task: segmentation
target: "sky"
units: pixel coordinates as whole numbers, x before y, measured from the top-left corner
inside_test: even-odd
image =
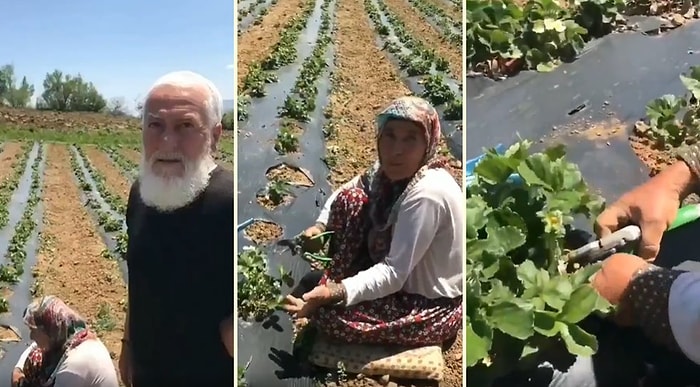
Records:
[[[72,74],[80,73],[86,81],[92,81],[106,99],[123,98],[130,107],[135,106],[135,101],[142,98],[156,79],[170,71],[189,70],[199,73],[213,81],[225,99],[233,99],[234,23],[233,0],[122,0],[118,1],[96,0],[6,0],[0,8],[0,34],[3,38],[0,47],[0,65],[13,64],[18,81],[24,75],[36,88],[34,98],[42,93],[45,75],[56,69]]]

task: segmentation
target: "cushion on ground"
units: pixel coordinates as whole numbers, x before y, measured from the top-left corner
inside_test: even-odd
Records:
[[[445,363],[440,346],[431,346],[407,349],[398,347],[389,347],[374,345],[347,344],[332,342],[325,336],[317,335],[309,359],[312,364],[322,367],[332,369],[338,368],[338,363],[342,363],[346,372],[371,376],[379,376],[388,375],[396,378],[439,381],[443,379]]]

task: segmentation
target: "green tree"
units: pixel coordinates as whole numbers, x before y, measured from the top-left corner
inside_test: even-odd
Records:
[[[233,131],[234,129],[235,120],[234,113],[232,112],[227,112],[223,114],[222,121],[222,129],[228,131]]]
[[[1,67],[0,70],[0,105],[8,105],[12,107],[19,108],[26,107],[29,103],[34,93],[34,86],[30,84],[24,76],[22,79],[18,87],[13,64],[9,64]]]
[[[93,83],[85,81],[80,74],[74,76],[66,73],[56,70],[51,73],[48,73],[43,83],[44,91],[37,102],[37,109],[45,110],[66,111],[99,112],[104,110],[107,105],[107,101],[97,90]]]

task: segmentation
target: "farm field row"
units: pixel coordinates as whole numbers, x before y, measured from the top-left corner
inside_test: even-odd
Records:
[[[373,139],[375,115],[395,98],[406,95],[422,96],[436,106],[440,114],[443,135],[442,153],[450,158],[455,177],[461,182],[462,59],[461,3],[447,0],[292,0],[281,2],[242,0],[237,5],[248,13],[239,20],[238,57],[238,223],[249,221],[239,238],[239,246],[251,246],[243,254],[249,267],[238,268],[258,276],[248,282],[267,281],[259,265],[266,265],[271,273],[285,272],[296,281],[309,269],[309,264],[273,246],[275,242],[295,235],[311,225],[331,191],[368,168],[377,158]],[[291,327],[277,333],[240,321],[239,343],[253,342],[251,338],[257,338],[256,345],[239,345],[239,364],[250,363],[244,374],[250,383],[269,374],[270,367],[279,367],[269,361],[269,347],[282,348],[289,346]],[[444,355],[449,368],[443,385],[461,385],[461,339]],[[340,380],[334,370],[327,370],[327,375],[314,375],[317,381],[339,385],[374,385],[372,380]],[[260,294],[262,287],[257,287],[258,305],[273,300],[282,290],[275,284],[263,288],[270,294]],[[239,289],[239,312],[252,315],[272,312],[263,310],[241,310]],[[420,385],[419,381],[396,381]]]
[[[116,363],[120,347],[127,291],[125,283],[126,269],[122,256],[126,251],[127,239],[124,220],[130,185],[136,175],[140,155],[134,148],[104,145],[52,143],[36,141],[7,141],[2,144],[0,155],[0,246],[7,246],[0,253],[0,320],[14,329],[4,329],[0,336],[11,341],[1,348],[9,359],[16,359],[24,348],[28,332],[21,320],[23,310],[32,298],[46,294],[57,295],[86,317],[108,347]],[[0,363],[0,372],[14,364],[13,360]]]

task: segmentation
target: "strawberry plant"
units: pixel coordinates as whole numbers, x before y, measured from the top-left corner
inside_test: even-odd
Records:
[[[624,0],[573,0],[561,3],[556,0],[528,0],[522,6],[513,0],[467,0],[467,66],[473,70],[491,75],[504,75],[508,71],[516,71],[518,68],[510,68],[508,64],[513,61],[520,63],[519,67],[541,71],[550,71],[563,61],[573,60],[581,51],[586,41],[610,32],[625,19],[620,15],[625,6]]]
[[[295,283],[291,275],[283,267],[279,267],[279,276],[273,277],[268,272],[267,258],[264,252],[258,248],[246,247],[238,256],[237,262],[238,286],[238,316],[245,321],[261,321],[268,317],[275,311],[280,309],[284,298],[281,291],[283,284],[290,288]]]
[[[564,238],[576,215],[592,219],[602,210],[603,199],[590,191],[576,165],[566,161],[563,146],[552,147],[540,153],[530,154],[531,142],[523,141],[511,147],[503,156],[492,149],[475,169],[475,183],[467,188],[467,290],[466,294],[467,328],[466,362],[471,386],[490,386],[494,380],[522,367],[535,366],[545,360],[549,350],[563,346],[571,355],[590,356],[597,351],[597,339],[581,327],[581,322],[591,314],[608,312],[611,307],[590,285],[589,279],[599,267],[595,265],[586,266],[573,272],[567,272]],[[522,178],[522,184],[510,184],[509,175],[516,173]]]
[[[635,125],[636,132],[656,142],[657,145],[667,148],[677,147],[687,142],[696,141],[700,133],[700,66],[695,66],[690,68],[689,76],[681,75],[681,80],[687,91],[686,96],[665,95],[650,102],[646,108],[646,113],[649,124],[641,121]]]

